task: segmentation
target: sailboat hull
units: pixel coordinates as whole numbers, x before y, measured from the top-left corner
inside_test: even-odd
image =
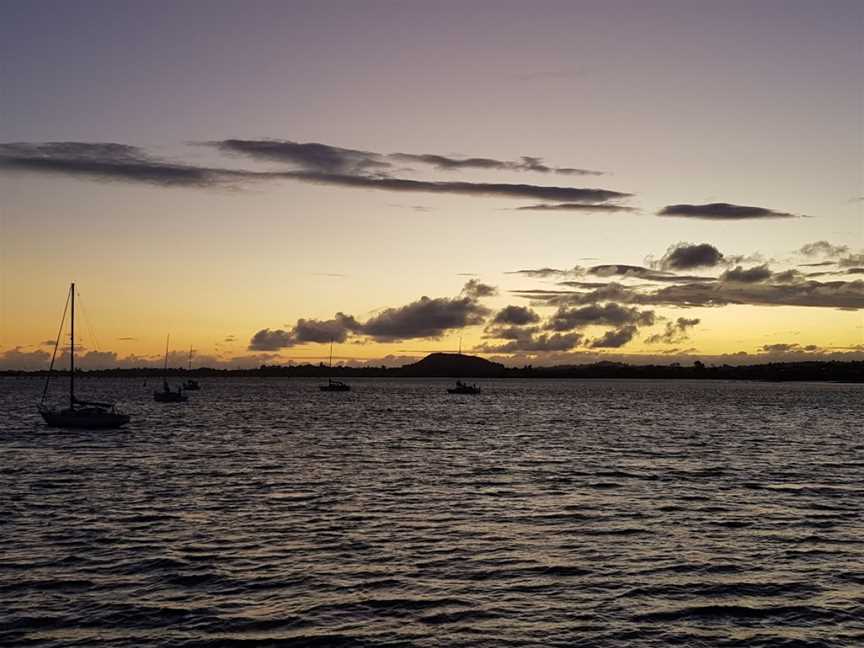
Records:
[[[341,385],[330,384],[326,385],[320,385],[319,388],[321,391],[328,392],[346,392],[351,390],[351,387],[348,385]]]
[[[181,392],[163,391],[154,391],[154,401],[165,403],[173,403],[186,402],[189,398]]]
[[[40,413],[48,426],[53,427],[75,429],[116,429],[125,425],[131,420],[128,415],[92,408],[75,410],[42,410]]]

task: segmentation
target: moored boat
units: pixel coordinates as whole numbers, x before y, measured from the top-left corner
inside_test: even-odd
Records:
[[[65,308],[61,322],[42,396],[38,411],[49,427],[81,429],[116,429],[130,422],[130,416],[117,410],[115,404],[82,400],[75,396],[75,301],[76,291],[74,281],[70,286],[66,307],[70,307],[70,347],[69,351],[70,363],[69,406],[61,409],[44,405],[62,332],[66,313]]]
[[[476,385],[470,385],[457,379],[455,388],[448,388],[448,393],[453,394],[481,394],[481,388]]]
[[[182,387],[184,391],[197,391],[201,389],[201,387],[198,381],[190,378],[183,383]],[[193,351],[192,347],[190,345],[189,355],[188,366],[188,370],[190,373],[192,368],[191,366]]]
[[[329,378],[327,385],[319,385],[319,390],[326,392],[346,392],[351,390],[351,386],[343,382]],[[329,365],[330,371],[332,374],[333,343],[331,338]]]
[[[167,378],[168,348],[169,346],[170,334],[166,339],[165,357],[163,371],[163,385],[161,390],[154,390],[153,395],[154,401],[164,403],[172,403],[185,402],[189,399],[183,392],[182,386],[178,386],[176,391],[172,390],[168,383]]]

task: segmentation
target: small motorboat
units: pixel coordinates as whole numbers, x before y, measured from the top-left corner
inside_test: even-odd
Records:
[[[350,385],[337,380],[328,379],[328,384],[324,385],[319,385],[319,390],[327,392],[341,392],[350,391],[351,389]]]
[[[448,388],[448,393],[453,394],[480,394],[482,389],[475,384],[471,385],[458,380],[457,379],[455,388]]]

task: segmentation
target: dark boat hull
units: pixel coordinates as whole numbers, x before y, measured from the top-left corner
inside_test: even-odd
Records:
[[[331,385],[320,385],[319,388],[321,391],[328,392],[346,392],[351,390],[350,386],[346,385],[341,386]]]
[[[185,402],[189,399],[186,395],[176,392],[162,392],[156,391],[154,394],[154,401],[164,403],[174,403]]]
[[[128,423],[130,419],[129,415],[103,411],[97,412],[76,410],[72,411],[68,410],[44,410],[40,413],[48,426],[53,427],[75,429],[116,429]]]
[[[481,390],[478,388],[450,388],[447,390],[449,394],[468,394],[473,395],[480,394]]]

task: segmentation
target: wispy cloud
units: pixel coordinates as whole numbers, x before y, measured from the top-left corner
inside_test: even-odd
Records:
[[[386,160],[392,156],[316,143],[300,143],[283,140],[251,140],[229,139],[204,143],[221,151],[241,155],[259,161],[284,163],[290,168],[259,170],[209,167],[173,162],[157,158],[137,147],[115,143],[63,142],[0,144],[0,171],[66,175],[94,180],[135,182],[170,187],[237,187],[250,182],[275,181],[292,181],[350,188],[361,188],[397,192],[431,193],[514,198],[593,204],[621,200],[632,194],[607,189],[552,186],[532,184],[417,180],[393,177],[389,173],[393,164]],[[537,158],[523,157],[516,167],[526,170],[542,171],[544,167]],[[491,160],[507,167],[512,163]],[[568,168],[568,173],[579,171]]]
[[[713,220],[740,220],[763,219],[790,218],[799,217],[794,214],[761,207],[737,205],[723,202],[706,204],[679,204],[669,205],[661,209],[657,214],[661,216],[680,217]]]
[[[514,208],[518,211],[568,211],[591,212],[635,212],[635,208],[620,205],[610,204],[567,203],[547,204],[549,203],[541,203]]]
[[[679,317],[675,321],[665,323],[665,330],[661,333],[652,335],[645,339],[645,343],[650,344],[665,343],[669,344],[682,342],[688,339],[688,334],[689,330],[699,324],[701,320],[698,318],[689,318]]]

